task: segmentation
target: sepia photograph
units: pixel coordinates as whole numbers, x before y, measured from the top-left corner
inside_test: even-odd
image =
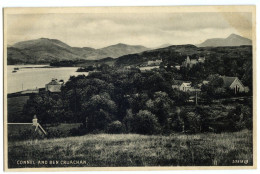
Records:
[[[256,169],[256,115],[255,46],[256,31],[255,6],[166,6],[164,7],[99,7],[37,8],[4,8],[4,145],[5,171],[92,170],[147,170],[206,169]]]

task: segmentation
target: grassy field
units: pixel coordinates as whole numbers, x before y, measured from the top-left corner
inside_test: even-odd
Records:
[[[158,135],[150,136],[134,134],[91,134],[83,136],[63,138],[39,140],[33,140],[9,142],[8,146],[9,164],[9,168],[36,167],[77,167],[89,166],[93,167],[98,166],[181,166],[210,166],[214,165],[221,166],[232,166],[253,165],[252,135],[251,131],[245,130],[240,132],[215,134],[213,133],[190,135],[177,134],[169,136],[160,136]],[[245,160],[238,163],[233,160]],[[26,159],[28,164],[22,164]],[[51,163],[55,160],[55,164]]]
[[[33,135],[31,135],[35,133],[35,127],[34,127],[31,125],[19,125],[13,124],[15,125],[8,125],[8,140],[10,141],[14,141],[32,139]],[[42,125],[42,126],[46,132],[48,132],[47,138],[59,137],[67,137],[72,136],[71,131],[73,129],[77,128],[82,124],[78,123],[61,123],[63,124],[53,125]]]
[[[22,112],[24,104],[26,104],[26,103],[29,98],[29,96],[21,96],[17,97],[14,97],[8,98],[7,102],[8,114],[8,122],[16,122],[17,115],[18,116],[20,116]]]

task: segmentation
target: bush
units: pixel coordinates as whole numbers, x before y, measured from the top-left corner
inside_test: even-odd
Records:
[[[78,136],[85,135],[87,132],[87,130],[85,126],[82,125],[77,128],[74,128],[69,131],[69,134],[72,136]]]
[[[133,120],[135,126],[133,131],[136,133],[145,134],[156,134],[160,132],[160,126],[156,117],[156,116],[149,111],[145,110],[140,110],[136,115]]]
[[[252,128],[252,109],[250,107],[241,105],[237,105],[235,109],[230,112],[229,112],[228,116],[229,126],[230,131],[239,131],[243,129],[247,129],[251,130]]]
[[[118,134],[119,133],[123,133],[125,129],[124,130],[124,126],[120,121],[116,120],[118,121],[114,121],[107,126],[107,132],[110,133],[114,133]]]
[[[57,129],[51,129],[46,131],[48,131],[47,137],[50,138],[55,138],[66,137],[62,134],[64,133]]]

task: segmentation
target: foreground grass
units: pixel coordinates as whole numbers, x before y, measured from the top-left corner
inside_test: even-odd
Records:
[[[168,136],[151,136],[132,134],[116,134],[112,135],[108,134],[87,135],[83,136],[54,139],[38,140],[32,140],[16,142],[9,142],[8,146],[9,164],[9,168],[30,167],[56,167],[97,166],[178,166],[209,166],[216,165],[220,166],[227,165],[225,166],[253,165],[252,135],[251,131],[244,130],[240,132],[215,134],[211,133],[191,135],[183,135],[179,134]],[[72,160],[82,160],[86,162],[85,164],[62,164],[62,161],[69,161]],[[17,160],[33,160],[36,164],[29,164],[25,165],[17,164]],[[242,163],[238,164],[233,162],[233,160],[248,160],[248,164]],[[57,160],[59,163],[55,165],[49,163],[50,160]],[[43,160],[47,160],[46,164],[37,164]]]
[[[35,131],[35,127],[34,127],[31,125],[23,125],[11,124],[13,125],[8,125],[8,141],[14,141],[32,139],[33,135]],[[42,125],[42,126],[48,133],[48,137],[67,137],[72,136],[71,131],[72,129],[76,129],[82,124],[78,123],[60,123],[62,124],[54,125]]]

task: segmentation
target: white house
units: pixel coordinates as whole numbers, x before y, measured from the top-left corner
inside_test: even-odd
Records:
[[[194,65],[198,63],[204,63],[205,61],[205,57],[200,57],[197,59],[190,59],[188,55],[187,57],[183,63],[182,64],[183,67],[190,67],[190,68]]]
[[[179,90],[181,91],[185,91],[183,92],[191,91],[189,90],[193,87],[191,87],[191,82],[184,82],[180,85]]]
[[[172,85],[173,90],[174,89],[177,89],[184,92],[199,92],[202,90],[198,88],[196,88],[191,86],[191,82],[182,82],[181,85]]]
[[[176,65],[175,68],[178,70],[180,70],[181,66],[180,65]]]
[[[147,64],[149,66],[158,66],[162,63],[162,59],[158,59],[160,60],[153,60],[155,61],[151,60],[153,61],[148,61]]]
[[[52,81],[45,85],[45,91],[54,92],[61,92],[61,86],[62,86],[64,82],[63,81],[59,81],[58,83],[57,79],[53,78]]]
[[[203,63],[205,62],[205,57],[199,57],[198,60],[198,62]]]
[[[202,81],[203,86],[204,85],[206,85],[210,82],[206,80]]]
[[[199,62],[195,59],[190,59],[188,55],[186,59],[182,64],[182,66],[187,67],[191,67]]]

